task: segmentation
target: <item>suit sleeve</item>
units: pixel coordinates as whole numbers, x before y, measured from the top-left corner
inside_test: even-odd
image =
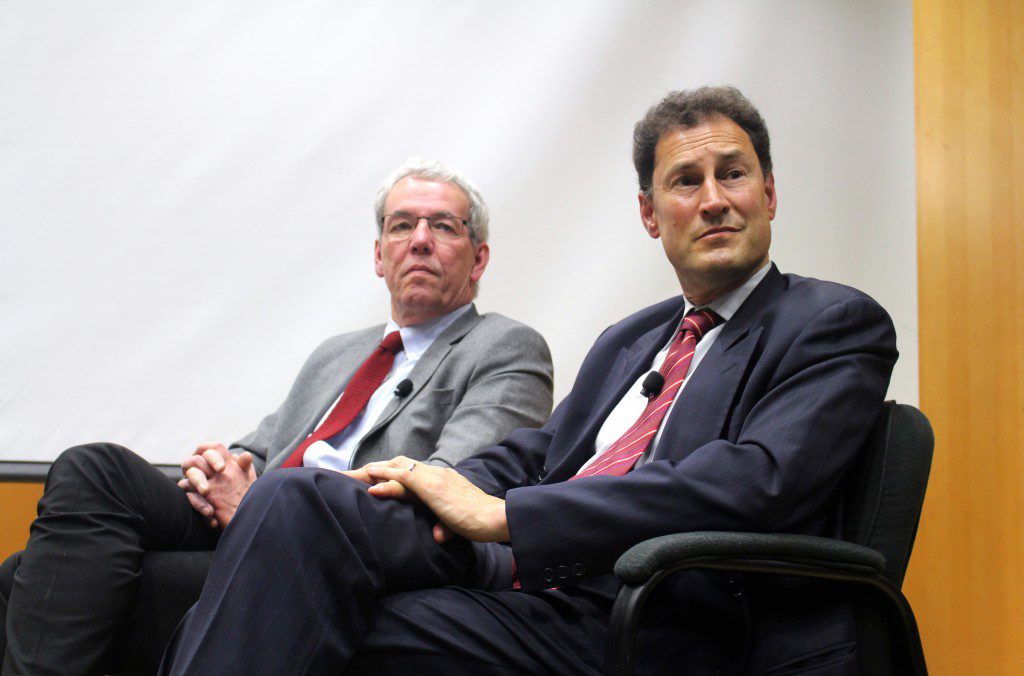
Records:
[[[320,344],[306,360],[296,377],[283,403],[273,412],[265,416],[254,431],[231,444],[229,448],[234,454],[248,451],[253,454],[257,474],[261,475],[269,462],[277,454],[287,449],[274,448],[272,441],[281,424],[289,421],[281,416],[294,416],[297,404],[306,398],[312,384],[322,379],[323,366],[338,349],[331,344],[336,344],[343,336],[329,339]]]
[[[512,488],[506,495],[506,511],[520,579],[526,590],[544,589],[543,569],[565,565],[586,577],[609,573],[616,559],[629,547],[648,538],[675,532],[709,530],[820,533],[842,477],[862,445],[878,413],[896,357],[894,329],[886,312],[869,298],[860,295],[832,303],[798,326],[781,344],[774,368],[733,434],[701,446],[680,460],[654,460],[623,477],[592,477],[563,483]]]
[[[558,430],[579,400],[586,400],[588,410],[593,401],[593,390],[590,382],[582,382],[584,373],[607,367],[607,354],[597,347],[610,329],[605,329],[585,359],[570,394],[561,401],[545,424],[540,429],[524,428],[516,429],[498,444],[484,449],[460,463],[456,468],[459,473],[487,493],[503,499],[510,488],[536,485],[542,481],[548,470],[546,466],[548,454]]]
[[[280,409],[265,416],[261,421],[256,430],[236,441],[229,446],[230,451],[237,454],[247,451],[254,455],[254,466],[258,475],[262,474],[267,463],[268,449],[268,442],[271,432],[275,426]]]
[[[441,430],[435,450],[426,461],[443,466],[453,466],[481,449],[496,443],[517,428],[533,428],[544,424],[551,412],[553,383],[552,364],[549,349],[540,334],[525,325],[516,323],[491,338],[471,374],[465,392]]]

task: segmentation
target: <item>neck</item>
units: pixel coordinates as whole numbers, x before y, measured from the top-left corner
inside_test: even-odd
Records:
[[[697,307],[703,307],[740,287],[762,268],[767,261],[765,261],[749,272],[741,276],[726,280],[685,280],[680,277],[680,282],[684,296],[692,304]]]
[[[467,303],[453,307],[446,307],[441,309],[435,308],[417,308],[399,307],[392,303],[391,316],[392,321],[401,328],[405,328],[430,322],[434,320],[439,319],[459,309],[469,302],[468,300]]]
[[[684,286],[683,291],[684,296],[690,303],[696,307],[702,307],[707,305],[728,293],[740,287],[747,279],[745,279],[711,288],[704,288],[694,291],[692,291]]]
[[[400,328],[404,328],[421,324],[441,316],[445,313],[440,312],[416,311],[403,311],[393,308],[392,311],[392,319]]]

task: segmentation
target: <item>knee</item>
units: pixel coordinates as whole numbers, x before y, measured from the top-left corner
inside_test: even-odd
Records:
[[[61,453],[52,464],[50,474],[61,474],[69,473],[80,474],[87,471],[101,468],[105,468],[117,463],[119,459],[132,452],[125,447],[110,443],[91,443],[70,447]]]
[[[350,503],[359,499],[359,494],[366,494],[366,486],[359,481],[330,470],[307,468],[296,468],[271,471],[258,479],[249,489],[242,507],[252,509],[261,504],[268,507],[273,503],[280,504],[287,504],[289,510],[300,511],[305,508],[316,509],[325,504]]]
[[[306,492],[308,488],[307,472],[300,469],[299,470],[272,471],[258,478],[249,488],[239,509],[252,509],[257,505],[266,505],[284,498]]]
[[[110,443],[92,443],[72,447],[62,452],[53,462],[46,478],[44,492],[48,494],[72,485],[76,491],[90,486],[99,487],[107,487],[121,483],[117,478],[124,474],[124,467],[133,453],[125,447]]]

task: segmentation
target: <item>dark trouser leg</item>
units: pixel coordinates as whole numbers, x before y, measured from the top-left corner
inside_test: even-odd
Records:
[[[218,536],[193,510],[178,487],[144,459],[115,444],[91,444],[66,450],[54,463],[47,478],[38,518],[33,522],[28,543],[14,576],[6,614],[7,650],[4,659],[3,674],[99,674],[110,668],[112,644],[134,601],[143,554],[148,550],[207,549],[214,547]]]
[[[608,613],[591,600],[557,591],[546,591],[533,594],[511,591],[490,592],[448,587],[393,594],[384,599],[373,627],[368,632],[346,674],[397,674],[402,673],[488,676],[511,674],[601,674]]]
[[[473,574],[474,549],[463,539],[441,547],[434,542],[430,531],[436,519],[423,507],[372,497],[362,483],[328,470],[296,469],[276,471],[262,478],[250,490],[220,542],[201,598],[183,622],[162,664],[162,673],[274,674],[339,673],[348,663],[369,627],[385,593],[463,583]]]

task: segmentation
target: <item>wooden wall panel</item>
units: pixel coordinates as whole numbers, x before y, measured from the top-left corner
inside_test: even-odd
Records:
[[[42,494],[42,483],[0,483],[0,531],[0,562],[14,552],[23,549],[28,538],[29,526],[36,514],[36,504]]]
[[[1024,334],[1024,0],[918,0],[914,6],[921,406],[934,425],[938,444],[922,522],[905,589],[918,616],[932,674],[1024,674]]]

